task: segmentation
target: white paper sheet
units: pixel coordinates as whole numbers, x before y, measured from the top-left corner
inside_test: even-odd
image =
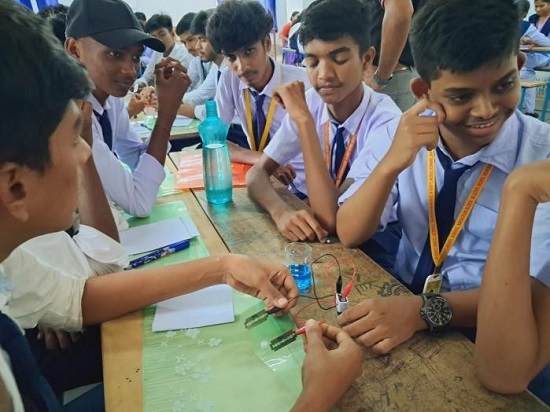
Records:
[[[184,217],[176,217],[145,225],[134,227],[119,233],[120,237],[120,242],[124,247],[129,255],[147,252],[161,248],[177,242],[193,238],[199,235],[198,231],[192,220]]]
[[[152,326],[153,332],[191,328],[234,322],[233,297],[233,292],[232,288],[226,285],[216,285],[196,292],[181,296],[158,303]]]
[[[193,119],[182,115],[177,115],[174,121],[173,126],[174,127],[184,127],[188,125],[192,122]]]

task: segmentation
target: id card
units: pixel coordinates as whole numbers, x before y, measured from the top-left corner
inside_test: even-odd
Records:
[[[439,294],[441,289],[442,282],[442,278],[441,274],[437,273],[431,275],[426,278],[423,290],[423,293],[426,294],[428,293]]]

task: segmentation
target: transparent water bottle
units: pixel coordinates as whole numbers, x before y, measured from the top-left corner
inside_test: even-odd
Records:
[[[232,198],[232,173],[226,137],[228,132],[228,126],[218,117],[216,103],[211,100],[206,102],[206,107],[207,117],[199,126],[198,131],[203,143],[203,174],[207,199],[209,203],[216,204],[222,204],[230,202]]]

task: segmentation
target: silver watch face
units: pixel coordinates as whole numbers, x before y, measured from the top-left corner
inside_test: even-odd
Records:
[[[431,324],[435,327],[443,327],[447,326],[450,322],[452,317],[452,311],[445,299],[439,296],[435,296],[428,299],[425,306],[425,312],[426,318],[430,324]]]

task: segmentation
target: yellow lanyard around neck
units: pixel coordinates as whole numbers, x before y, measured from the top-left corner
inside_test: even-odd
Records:
[[[249,132],[250,140],[250,145],[252,150],[262,152],[267,144],[267,140],[271,126],[274,116],[277,103],[276,103],[275,99],[271,99],[268,114],[265,125],[258,148],[256,148],[256,139],[252,122],[252,115],[250,99],[250,91],[247,87],[244,91],[245,111],[247,123],[247,128]]]
[[[476,202],[479,197],[493,170],[493,166],[488,164],[484,166],[458,216],[441,250],[440,246],[435,210],[436,197],[435,150],[428,151],[427,168],[428,218],[429,216],[429,230],[431,254],[435,265],[436,271],[443,263],[462,230],[474,207]]]

